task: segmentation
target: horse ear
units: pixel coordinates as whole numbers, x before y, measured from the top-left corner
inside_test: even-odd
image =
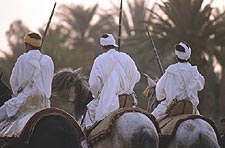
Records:
[[[150,85],[152,87],[156,86],[156,82],[148,75],[144,73],[142,74],[147,77],[148,85]]]
[[[81,67],[77,69],[72,72],[75,76],[76,75],[80,73],[81,73],[82,69],[82,67]]]

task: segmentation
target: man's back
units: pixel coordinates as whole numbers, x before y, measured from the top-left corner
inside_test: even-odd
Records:
[[[16,92],[19,87],[23,87],[23,91],[28,91],[28,92],[37,90],[40,91],[46,95],[46,97],[50,97],[51,93],[51,84],[53,76],[54,70],[54,65],[51,58],[49,56],[41,54],[42,53],[38,50],[32,50],[27,53],[25,53],[19,57],[13,69],[12,74],[10,79],[10,83],[14,94],[18,93]]]
[[[182,100],[186,99],[190,101],[192,103],[193,107],[193,113],[198,114],[199,114],[197,107],[199,103],[198,92],[204,88],[205,81],[204,77],[200,74],[196,66],[192,66],[189,62],[189,61],[191,54],[191,48],[186,43],[180,42],[181,43],[175,45],[175,52],[177,63],[173,64],[168,67],[163,75],[159,80],[156,85],[156,96],[158,101],[162,101],[156,108],[152,113],[157,119],[161,119],[166,116],[166,113],[169,107],[173,100]]]
[[[134,103],[136,99],[135,97],[131,97],[134,93],[134,88],[135,84],[139,81],[140,75],[134,62],[127,54],[116,51],[115,48],[118,47],[114,38],[112,34],[103,34],[100,39],[101,50],[102,49],[104,53],[100,55],[95,59],[90,75],[89,82],[90,90],[94,98],[87,106],[88,109],[84,120],[86,128],[90,126],[97,121],[101,120],[112,112],[120,108],[119,95],[129,96]]]
[[[158,99],[167,97],[166,98],[168,102],[170,102],[174,99],[176,99],[180,100],[189,98],[189,101],[191,101],[195,108],[199,104],[199,100],[198,97],[197,92],[203,89],[204,85],[204,78],[198,71],[196,66],[191,66],[191,64],[189,63],[175,63],[177,64],[170,65],[167,69],[165,75],[161,77],[156,86],[156,95]]]
[[[111,84],[118,82],[118,84],[114,84],[117,86],[117,91],[119,94],[121,90],[119,90],[122,88],[123,90],[133,89],[134,86],[137,81],[139,81],[140,77],[140,75],[133,60],[125,53],[119,52],[114,49],[112,49],[105,53],[104,53],[98,57],[96,59],[93,66],[93,69],[96,69],[96,72],[99,77],[103,80],[103,84],[110,81]],[[92,79],[92,74],[91,72],[89,84],[90,84],[91,89]],[[130,86],[125,86],[127,84]],[[120,89],[119,87],[119,86],[121,87]]]
[[[96,59],[93,66],[89,81],[90,89],[95,97],[100,99],[99,100],[98,105],[96,111],[96,118],[97,120],[103,118],[103,115],[105,115],[110,112],[114,111],[114,110],[119,108],[118,95],[123,94],[132,94],[135,84],[139,81],[140,77],[140,73],[138,72],[135,64],[133,61],[127,54],[118,52],[114,49],[112,49],[105,53],[104,53],[98,57]],[[97,81],[100,77],[101,81]]]
[[[0,121],[16,115],[19,111],[27,112],[31,109],[34,111],[48,107],[50,107],[50,103],[49,98],[51,94],[51,85],[53,77],[54,71],[54,65],[52,59],[48,56],[41,53],[42,38],[38,33],[32,32],[28,32],[24,37],[24,49],[25,53],[18,58],[13,68],[12,73],[10,79],[10,83],[13,93],[13,97],[4,103],[4,105],[0,107]]]

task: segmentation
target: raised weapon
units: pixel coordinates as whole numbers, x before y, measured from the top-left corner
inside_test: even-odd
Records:
[[[41,49],[43,44],[48,31],[51,21],[51,20],[53,16],[56,5],[56,2],[55,2],[50,16],[46,27],[42,38],[42,44],[40,48]]]
[[[160,60],[159,56],[157,52],[157,49],[156,48],[153,40],[150,32],[148,29],[148,27],[146,27],[146,31],[148,35],[149,39],[150,39],[153,46],[153,48],[157,62],[160,68],[162,74],[164,74],[164,71]]]
[[[120,8],[119,19],[119,25],[118,38],[118,47],[119,45],[118,50],[119,51],[120,51],[120,47],[121,37],[121,29],[122,15],[122,8],[123,0],[121,0],[120,4]]]

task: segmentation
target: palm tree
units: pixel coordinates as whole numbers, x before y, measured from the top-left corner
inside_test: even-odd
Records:
[[[98,7],[98,5],[96,5],[91,8],[87,8],[87,9],[82,6],[71,4],[69,5],[62,5],[59,7],[59,11],[56,15],[59,19],[63,28],[63,32],[62,33],[67,36],[66,40],[67,38],[66,44],[70,51],[71,49],[70,59],[69,57],[71,63],[77,63],[74,65],[81,65],[84,67],[85,71],[89,71],[87,70],[90,69],[91,62],[90,59],[93,59],[94,55],[93,49],[90,49],[93,45],[92,41],[91,43],[91,38],[89,38],[89,32],[92,21]],[[85,65],[83,65],[85,61],[86,62]]]
[[[75,63],[72,62],[74,57],[73,56],[72,50],[70,50],[70,45],[68,45],[69,43],[67,42],[69,38],[68,34],[64,34],[64,27],[61,25],[55,24],[51,24],[51,26],[45,39],[43,46],[41,50],[48,55],[51,56],[54,62],[55,67],[55,71],[58,71],[65,68],[75,68],[80,66]],[[44,30],[40,28],[39,30],[43,35]]]
[[[218,106],[218,114],[219,112],[221,117],[222,115],[224,118],[225,110],[224,106],[225,102],[224,98],[225,94],[225,67],[225,48],[224,46],[222,47],[218,47],[216,51],[215,52],[216,58],[217,58],[219,63],[221,66],[221,73],[219,73],[219,81],[218,79],[219,83],[219,86],[217,88],[218,100],[218,104],[220,104],[220,106]]]
[[[164,45],[172,47],[176,43],[179,41],[185,41],[189,43],[193,48],[192,53],[192,62],[199,65],[201,67],[201,71],[205,71],[208,67],[207,57],[211,54],[211,50],[207,49],[208,46],[216,43],[214,36],[219,32],[216,30],[224,30],[223,24],[225,20],[221,19],[224,15],[224,14],[213,16],[213,9],[211,6],[212,0],[208,5],[203,6],[203,0],[169,0],[165,2],[156,3],[151,11],[151,19],[146,22],[151,26],[151,30],[157,38],[158,42]],[[171,50],[164,50],[164,52],[171,52]]]
[[[163,56],[165,57],[173,53],[173,45],[180,41],[184,41],[190,44],[192,48],[192,63],[198,65],[201,72],[206,78],[206,87],[203,93],[201,102],[205,105],[200,104],[200,109],[205,113],[210,114],[217,104],[216,105],[216,95],[214,90],[216,85],[215,80],[217,79],[213,70],[213,50],[215,45],[219,45],[217,41],[218,40],[217,36],[219,35],[225,38],[225,30],[224,25],[225,21],[224,17],[225,13],[218,14],[214,14],[214,8],[211,7],[213,0],[207,4],[203,6],[203,0],[169,0],[156,3],[150,12],[151,16],[149,20],[146,20],[146,23],[152,28],[150,28],[157,45],[161,45],[160,48],[160,53],[164,53]]]
[[[0,51],[3,55],[4,56],[0,58],[0,68],[4,75],[3,75],[5,80],[9,80],[9,78],[11,74],[12,69],[17,59],[24,51],[24,47],[23,38],[24,36],[29,30],[27,26],[25,26],[21,20],[15,20],[10,24],[10,28],[9,29],[6,33],[8,41],[9,46],[10,48],[10,52]],[[9,81],[5,82],[8,83],[8,82]]]
[[[70,5],[62,5],[61,4],[59,13],[57,13],[57,17],[58,16],[60,21],[64,28],[64,32],[63,33],[68,36],[67,41],[69,49],[72,50],[72,53],[74,61],[78,62],[83,67],[86,72],[90,71],[93,61],[93,60],[97,54],[96,49],[100,48],[99,47],[99,38],[101,34],[110,31],[114,28],[115,24],[110,17],[105,14],[106,15],[97,15],[98,13],[98,6],[97,4],[92,7],[86,8],[82,6],[72,4]],[[75,62],[70,61],[73,63]]]
[[[220,105],[218,109],[220,110],[218,111],[221,116],[224,116],[225,114],[225,109],[223,105],[224,104],[225,104],[224,96],[225,96],[225,61],[224,56],[225,58],[225,41],[224,43],[225,35],[224,37],[225,31],[225,17],[224,12],[222,12],[218,9],[215,14],[217,15],[221,15],[221,17],[219,17],[218,21],[222,22],[221,23],[217,23],[215,27],[216,28],[215,37],[215,41],[218,46],[216,50],[214,50],[214,55],[215,55],[218,62],[221,66],[221,72],[219,76],[217,77],[221,78],[219,80],[220,84],[218,89],[218,104],[220,104]]]

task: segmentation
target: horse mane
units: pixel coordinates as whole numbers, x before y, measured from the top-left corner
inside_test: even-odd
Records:
[[[69,88],[73,86],[76,80],[75,81],[76,77],[72,72],[67,71],[64,71],[60,72],[54,75],[52,83],[52,94],[60,97],[66,95],[67,95],[68,91]]]
[[[74,103],[74,115],[77,121],[84,113],[85,113],[87,109],[86,105],[93,99],[92,96],[91,92],[90,92],[87,80],[88,79],[87,76],[84,75],[80,73],[79,74],[75,74],[71,71],[67,70],[65,72],[65,70],[55,74],[53,79],[52,86],[52,94],[53,98],[56,97],[60,99],[65,99],[68,101],[69,98],[71,94],[71,88],[75,89],[72,92],[74,93],[73,98],[74,96],[72,103]]]

